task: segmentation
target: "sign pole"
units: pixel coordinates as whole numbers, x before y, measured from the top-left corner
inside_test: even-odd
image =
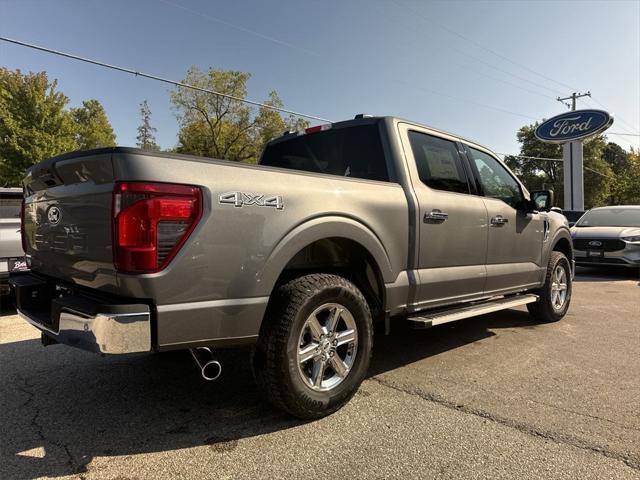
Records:
[[[564,200],[564,209],[572,211],[584,211],[584,192],[583,169],[583,141],[575,141],[563,144]]]
[[[563,144],[564,180],[564,209],[574,211],[584,211],[584,193],[583,170],[583,141],[575,141]],[[558,97],[556,100],[568,106],[572,112],[576,110],[577,99],[586,96],[591,97],[590,91],[583,93],[574,92],[571,96],[562,98]],[[571,99],[571,104],[569,105],[564,102]]]

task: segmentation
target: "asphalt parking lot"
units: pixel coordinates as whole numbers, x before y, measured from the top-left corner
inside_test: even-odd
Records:
[[[622,271],[596,272],[589,270],[578,273],[570,314],[557,324],[534,324],[524,309],[500,312],[423,331],[396,329],[387,337],[377,334],[372,367],[358,394],[345,409],[321,421],[305,423],[288,417],[259,400],[247,365],[248,352],[225,353],[223,379],[213,383],[202,382],[187,352],[104,358],[62,346],[41,347],[38,331],[19,320],[5,304],[0,322],[0,480],[52,477],[116,479],[199,478],[542,478],[613,479],[640,478],[640,289],[637,273]]]

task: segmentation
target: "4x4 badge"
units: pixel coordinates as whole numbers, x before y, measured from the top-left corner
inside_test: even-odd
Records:
[[[250,206],[253,205],[261,207],[272,207],[282,211],[284,207],[282,196],[276,195],[270,195],[250,193],[240,192],[227,192],[219,195],[219,204],[230,204],[236,207]]]

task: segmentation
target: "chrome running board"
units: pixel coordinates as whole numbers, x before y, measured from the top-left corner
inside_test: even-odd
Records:
[[[500,298],[496,300],[491,300],[464,306],[458,306],[444,310],[421,312],[410,315],[407,319],[413,327],[421,329],[459,320],[519,306],[538,301],[539,297],[533,294],[524,294],[513,296]]]

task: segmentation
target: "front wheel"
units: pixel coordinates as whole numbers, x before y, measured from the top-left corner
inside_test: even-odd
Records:
[[[554,322],[559,320],[564,317],[569,307],[572,291],[571,267],[568,258],[561,252],[553,251],[550,256],[544,286],[537,292],[540,297],[538,302],[528,304],[527,307],[530,313],[537,321],[544,322]]]
[[[268,310],[254,355],[253,364],[255,378],[260,389],[271,403],[297,417],[304,419],[316,419],[335,412],[350,400],[365,377],[371,356],[373,331],[370,311],[366,301],[356,286],[340,276],[327,274],[311,274],[296,278],[278,288]]]

